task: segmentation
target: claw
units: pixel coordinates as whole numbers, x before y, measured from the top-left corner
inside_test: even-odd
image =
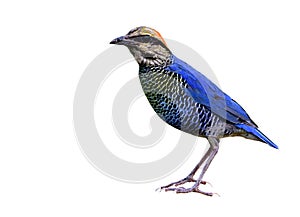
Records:
[[[163,188],[161,187],[157,188],[154,190],[157,192],[162,192]]]
[[[213,186],[210,182],[206,181],[201,181],[201,184],[206,185],[206,184],[210,186],[210,187],[214,187]]]
[[[221,195],[215,192],[215,193],[212,194],[215,195],[219,197],[221,197]]]

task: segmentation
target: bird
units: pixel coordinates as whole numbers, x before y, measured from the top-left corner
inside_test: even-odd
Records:
[[[238,136],[265,143],[278,150],[278,146],[274,143],[259,130],[257,125],[240,105],[204,75],[188,64],[174,55],[159,32],[152,28],[144,26],[140,26],[129,31],[126,35],[113,39],[109,44],[122,45],[127,47],[139,66],[139,79],[144,93],[150,104],[156,113],[163,121],[177,129],[189,134],[207,139],[209,143],[209,148],[194,169],[184,178],[180,180],[158,188],[165,191],[172,191],[178,193],[187,193],[194,192],[210,196],[214,195],[214,193],[201,190],[200,185],[208,183],[202,179],[204,175],[219,149],[220,139],[228,137]],[[185,187],[184,183],[193,183],[192,187]],[[197,171],[200,171],[198,178],[194,178]]]

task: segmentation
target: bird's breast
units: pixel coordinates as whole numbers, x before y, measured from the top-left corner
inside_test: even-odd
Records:
[[[196,102],[188,91],[188,83],[177,73],[156,67],[149,70],[140,69],[139,77],[144,92],[149,102],[157,114],[166,122],[176,128],[197,136],[204,136],[209,126],[219,123],[219,118],[211,113],[206,107]]]

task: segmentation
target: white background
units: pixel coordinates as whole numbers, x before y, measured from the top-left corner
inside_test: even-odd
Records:
[[[299,216],[298,198],[299,192],[299,143],[298,139],[299,105],[299,81],[300,33],[299,25],[300,15],[297,1],[250,1],[246,3],[239,1],[200,1],[196,4],[188,1],[133,1],[127,0],[104,3],[100,1],[52,1],[48,3],[41,1],[12,1],[0,3],[0,15],[1,29],[0,40],[0,94],[1,105],[0,122],[0,216],[157,216],[161,215],[256,216]],[[157,187],[185,176],[201,156],[201,144],[206,144],[205,140],[201,138],[193,154],[186,164],[174,173],[162,180],[145,184],[129,184],[110,179],[91,166],[81,152],[76,140],[72,120],[72,104],[76,86],[85,68],[97,55],[110,46],[109,41],[116,37],[126,33],[132,28],[141,25],[151,26],[158,30],[164,37],[176,40],[193,48],[208,62],[217,76],[223,89],[241,104],[258,124],[263,132],[280,146],[280,151],[271,148],[264,144],[239,138],[230,138],[222,140],[220,151],[204,179],[213,183],[213,188],[209,189],[222,195],[211,198],[196,194],[177,195],[172,193],[158,193],[153,190]]]

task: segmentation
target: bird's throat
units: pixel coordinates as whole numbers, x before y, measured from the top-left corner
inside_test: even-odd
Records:
[[[169,63],[169,61],[171,57],[171,53],[163,50],[159,50],[155,49],[155,50],[146,51],[146,52],[141,49],[133,48],[129,48],[130,51],[139,65],[146,66],[160,66],[164,65],[165,66],[168,61]]]

